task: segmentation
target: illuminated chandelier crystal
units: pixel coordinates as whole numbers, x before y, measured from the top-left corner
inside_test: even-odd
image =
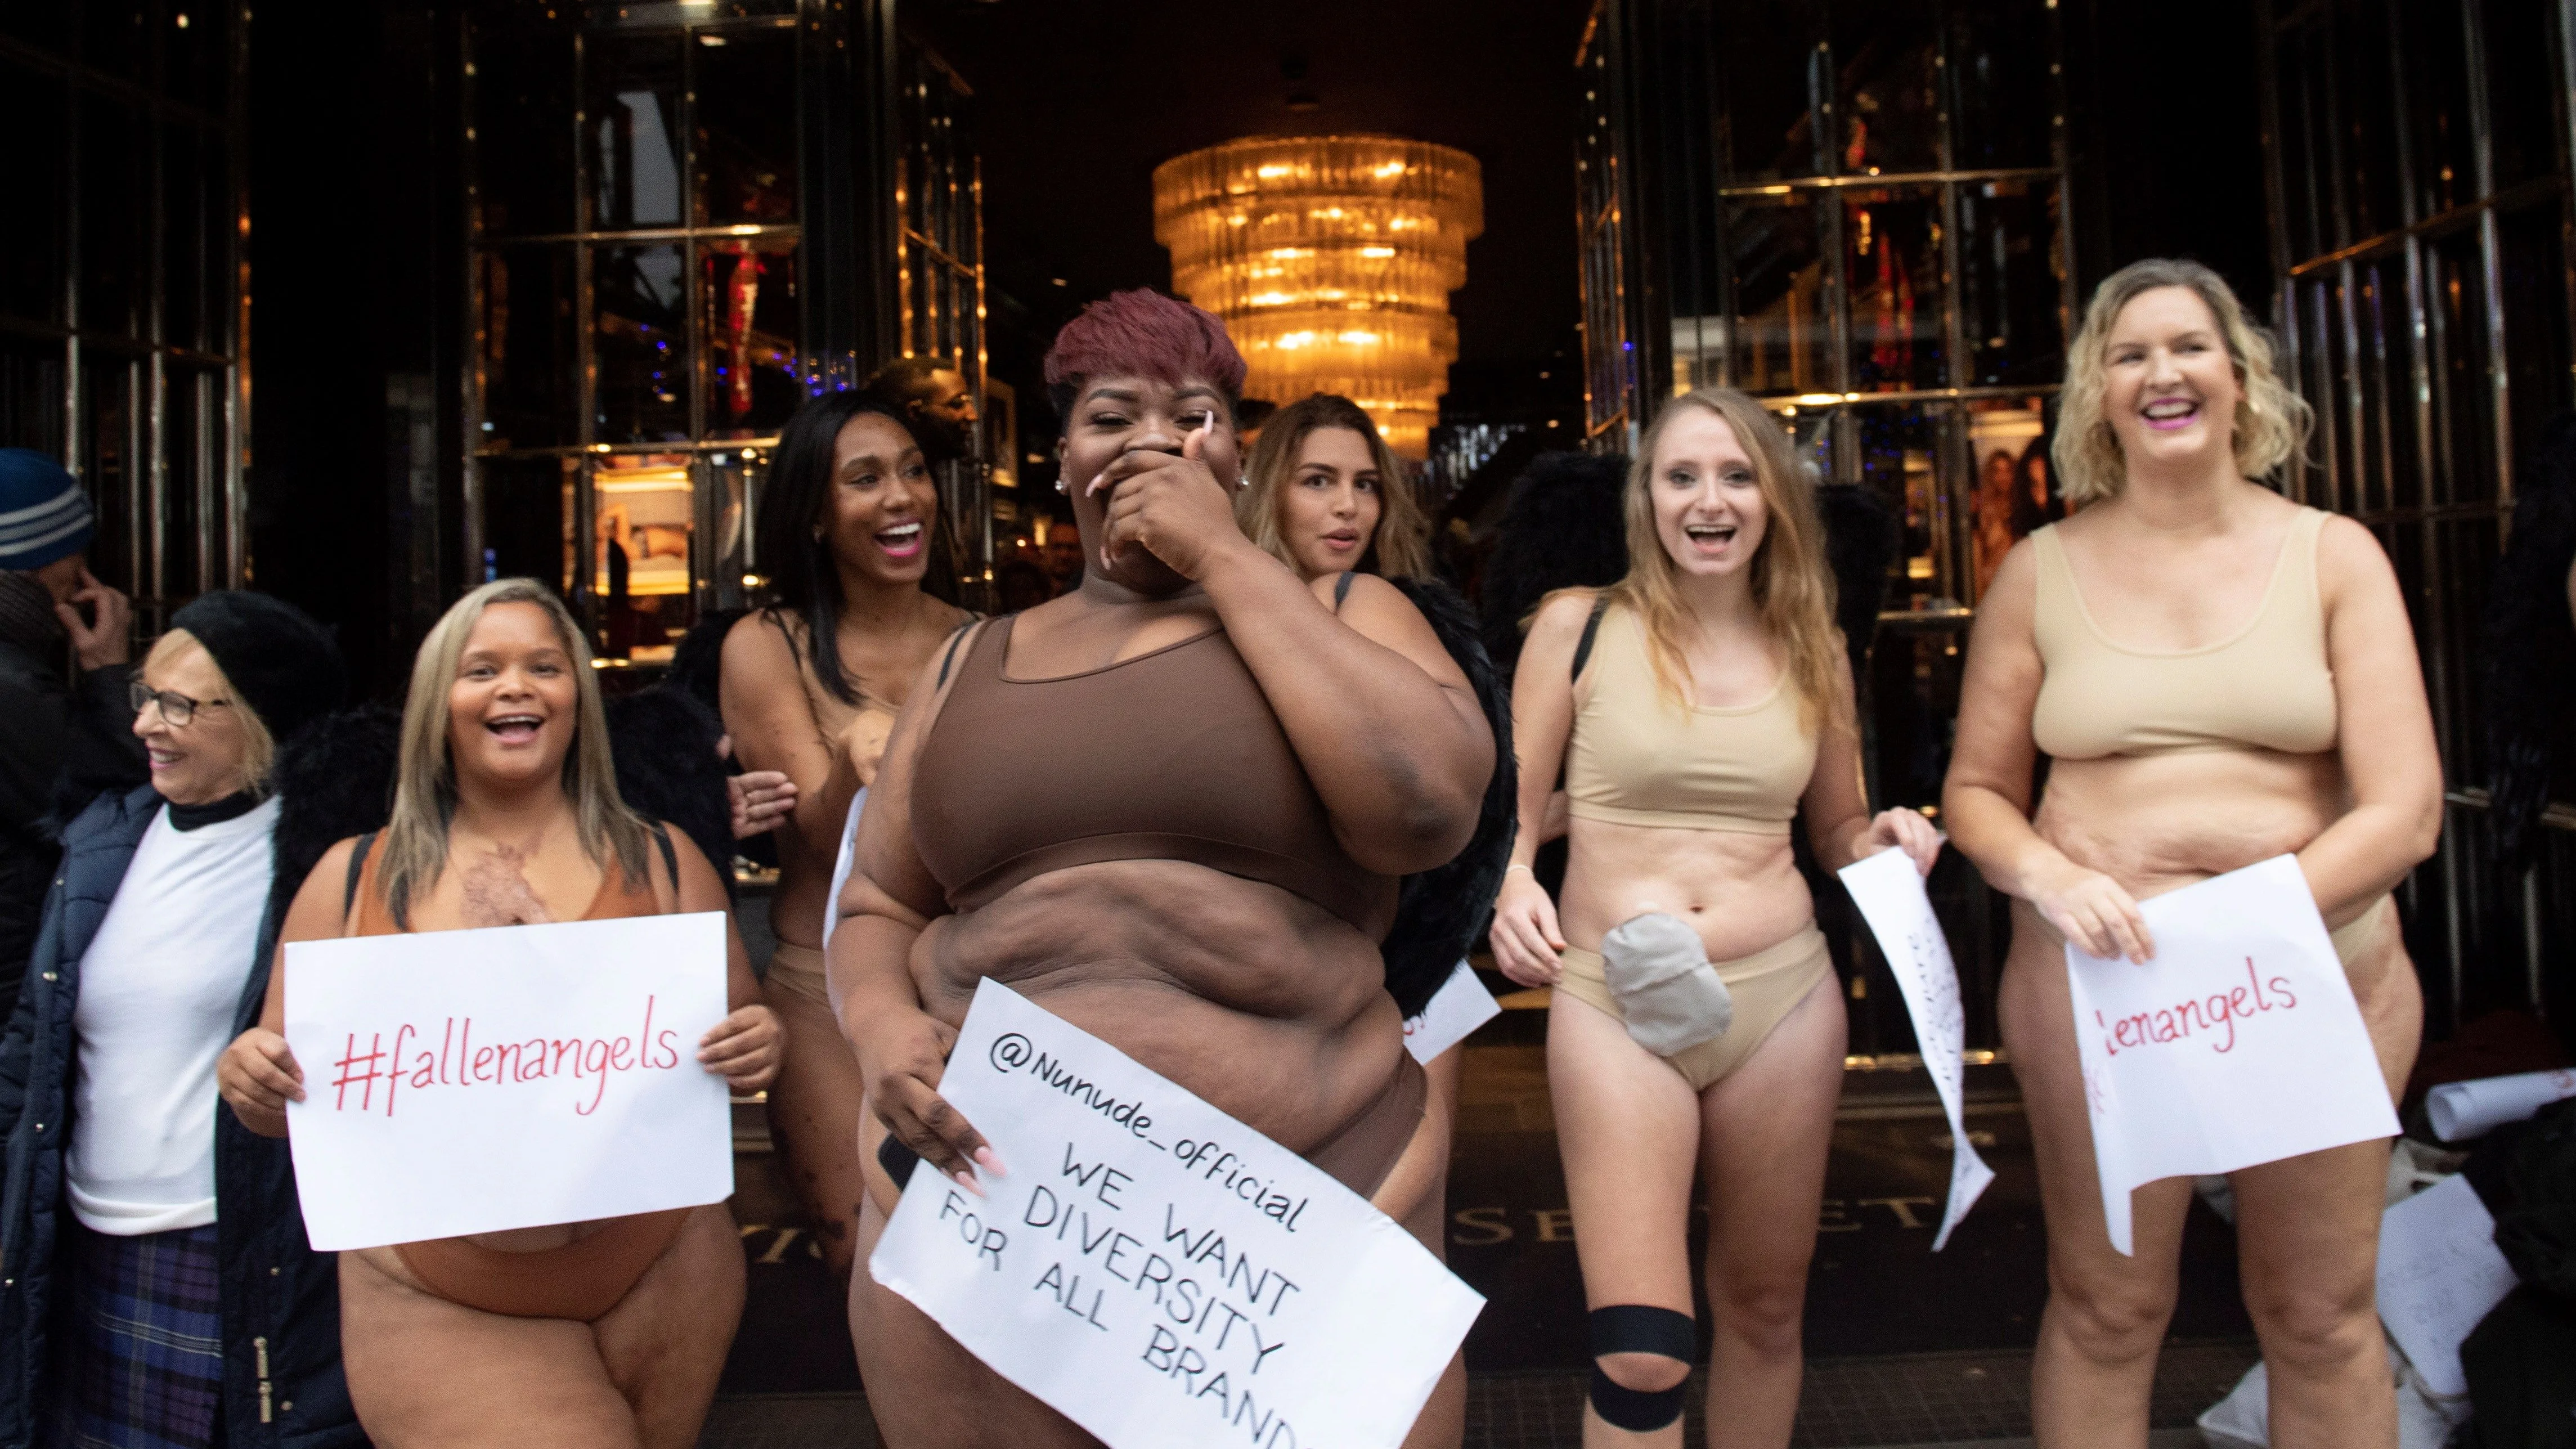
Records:
[[[1396,454],[1420,462],[1458,344],[1447,295],[1465,282],[1465,245],[1482,230],[1481,169],[1474,157],[1451,148],[1387,136],[1240,139],[1174,158],[1154,171],[1155,237],[1172,252],[1174,289],[1222,318],[1249,368],[1245,394],[1284,404],[1318,391],[1345,395],[1367,410]]]

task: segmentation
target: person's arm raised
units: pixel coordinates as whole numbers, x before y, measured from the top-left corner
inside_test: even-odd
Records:
[[[1309,585],[1239,532],[1228,492],[1197,458],[1200,434],[1192,434],[1181,456],[1133,451],[1112,464],[1091,487],[1111,488],[1104,548],[1142,547],[1206,590],[1237,652],[1258,681],[1333,821],[1337,838],[1357,863],[1381,874],[1402,875],[1445,864],[1471,839],[1494,763],[1491,732],[1470,686],[1429,625],[1395,587],[1367,576],[1356,580],[1338,616],[1330,603],[1332,579]]]
[[[2297,854],[2321,913],[2338,925],[2399,883],[2435,850],[2444,806],[2442,767],[2412,629],[2394,570],[2376,538],[2350,518],[2327,519],[2318,542],[2319,588],[2326,611],[2328,658],[2337,698],[2338,745],[2352,806]]]
[[[827,950],[827,980],[833,1011],[859,1059],[869,1105],[890,1134],[945,1175],[976,1191],[971,1164],[1000,1176],[1003,1166],[979,1133],[936,1091],[957,1031],[925,1010],[909,970],[913,945],[935,917],[947,913],[942,891],[913,846],[909,796],[921,744],[936,721],[956,672],[940,680],[942,662],[970,651],[982,624],[927,665],[899,714],[860,822],[849,877],[834,908],[839,916]]]
[[[787,636],[786,622],[767,610],[755,610],[736,622],[726,635],[721,656],[720,695],[723,724],[745,771],[782,773],[794,790],[793,804],[777,828],[803,849],[828,860],[837,854],[840,830],[859,783],[855,765],[824,736],[805,691],[801,663]]]
[[[347,885],[354,840],[342,840],[325,853],[296,892],[281,926],[258,1023],[235,1039],[218,1059],[218,1092],[247,1130],[273,1138],[288,1136],[286,1102],[304,1099],[303,1075],[282,1034],[287,944],[335,938],[344,933]]]
[[[2008,553],[1979,604],[1964,673],[1951,764],[1943,791],[1943,813],[1952,840],[1993,888],[2029,901],[2056,930],[2097,957],[2126,956],[2141,964],[2153,955],[2152,938],[2129,892],[2106,874],[2079,866],[2038,834],[2029,820],[2037,747],[2032,734],[2033,712],[2045,671],[2035,639],[2037,572],[2034,544],[2025,539]]]

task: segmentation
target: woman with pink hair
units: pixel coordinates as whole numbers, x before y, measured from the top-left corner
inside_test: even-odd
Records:
[[[938,1094],[945,1058],[980,980],[993,977],[1374,1198],[1423,1120],[1424,1077],[1403,1049],[1399,1008],[1384,988],[1378,946],[1394,915],[1398,877],[1448,861],[1469,840],[1493,766],[1492,736],[1475,695],[1427,622],[1392,584],[1362,575],[1336,604],[1333,578],[1308,584],[1236,528],[1232,500],[1243,475],[1232,415],[1245,366],[1212,314],[1137,290],[1095,304],[1061,332],[1045,371],[1062,422],[1061,470],[1088,560],[1084,578],[1064,597],[969,630],[914,687],[889,743],[861,827],[828,963],[832,992],[868,1082],[872,1160],[858,1248],[868,1253],[919,1159],[950,1178],[997,1165],[983,1137]],[[1091,1436],[987,1368],[911,1304],[855,1273],[851,1330],[883,1435],[896,1446],[1090,1446]],[[1436,1197],[1416,1186],[1375,1205],[1427,1240],[1438,1232]],[[1443,1401],[1424,1413],[1413,1443],[1456,1443],[1461,1404]]]

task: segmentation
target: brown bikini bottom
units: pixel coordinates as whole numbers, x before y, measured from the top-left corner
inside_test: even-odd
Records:
[[[610,1219],[594,1232],[558,1247],[530,1252],[510,1252],[484,1247],[458,1237],[395,1245],[398,1258],[432,1293],[466,1307],[509,1316],[593,1322],[613,1309],[676,1239],[694,1208],[681,1208]]]
[[[1402,1157],[1421,1124],[1427,1097],[1427,1077],[1420,1064],[1405,1056],[1383,1090],[1339,1133],[1303,1157],[1310,1163],[1364,1198],[1372,1197]],[[878,1159],[900,1194],[921,1158],[890,1134],[879,1143]]]

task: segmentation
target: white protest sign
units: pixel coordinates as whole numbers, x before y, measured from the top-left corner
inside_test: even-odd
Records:
[[[2458,1350],[2471,1331],[2516,1286],[2516,1274],[2493,1242],[2494,1221],[2465,1176],[2453,1176],[2384,1211],[2376,1270],[2378,1310],[2391,1335],[2431,1391],[2446,1398],[2464,1395],[2468,1389]]]
[[[2297,860],[2286,854],[2140,903],[2157,954],[2143,965],[2091,957],[2070,943],[2066,949],[2074,1019],[2109,1239],[2123,1255],[2132,1252],[2131,1193],[2138,1185],[2170,1177],[2219,1174],[2399,1132],[2373,1046]]]
[[[1872,930],[1898,983],[1914,1023],[1921,1056],[1947,1114],[1955,1147],[1948,1203],[1932,1248],[1937,1252],[1995,1176],[1972,1147],[1963,1119],[1964,1015],[1954,960],[1931,906],[1921,873],[1905,851],[1889,848],[1856,862],[1837,873]]]
[[[2477,1137],[2504,1123],[2525,1120],[2552,1102],[2576,1096],[2576,1070],[2561,1069],[2443,1084],[2428,1091],[2426,1104],[2429,1121],[2437,1135],[2445,1142]]]
[[[1461,960],[1421,1013],[1404,1021],[1405,1045],[1416,1061],[1426,1065],[1500,1013],[1500,1005],[1477,977],[1468,962]]]
[[[1484,1302],[1397,1224],[1308,1162],[989,978],[981,982],[938,1090],[985,1135],[1010,1175],[980,1174],[982,1198],[931,1172],[916,1172],[867,1265],[873,1278],[917,1306],[986,1364],[1115,1449],[1193,1449],[1219,1441],[1273,1449],[1394,1449],[1403,1439]]]
[[[728,1088],[695,1060],[699,1038],[727,1014],[725,916],[708,913],[298,942],[286,946],[284,1034],[303,1072],[307,1099],[287,1106],[293,1164],[311,1245],[329,1251],[589,1220],[723,1201],[733,1190]]]
[[[824,906],[821,927],[821,948],[826,952],[839,917],[839,901],[853,866],[855,850],[855,834],[869,791],[863,786],[854,795],[840,836],[838,850],[829,890]]]

